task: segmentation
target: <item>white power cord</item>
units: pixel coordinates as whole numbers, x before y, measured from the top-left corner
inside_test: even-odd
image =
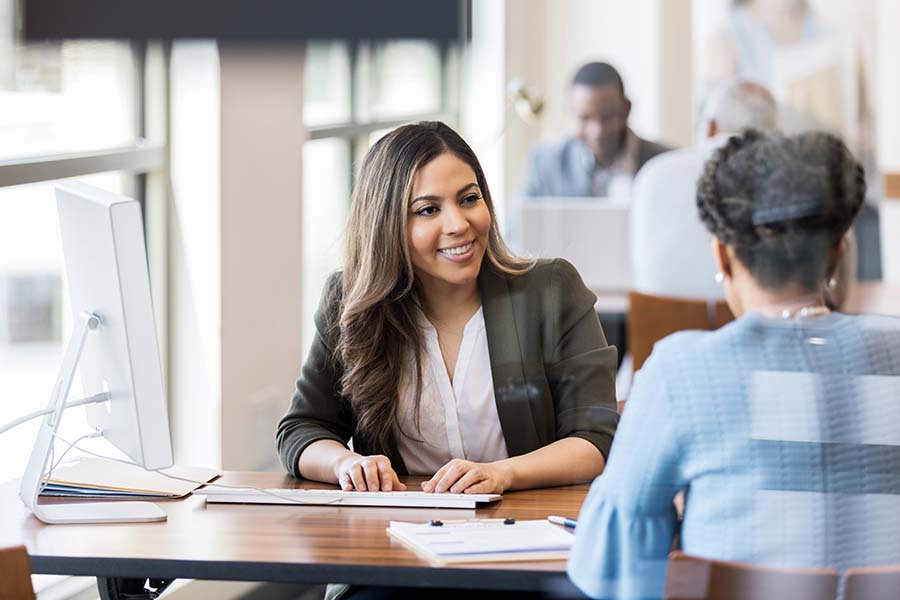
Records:
[[[95,453],[78,446],[78,443],[85,439],[102,437],[102,432],[93,432],[80,437],[74,442],[69,442],[54,432],[54,443],[57,439],[67,445],[59,459],[55,459],[55,443],[50,447],[50,469],[41,481],[41,491],[50,482],[53,471],[58,467],[70,450],[74,448],[89,455],[99,458],[133,466],[140,466],[133,462],[114,458]],[[308,502],[304,500],[279,494],[263,488],[212,483],[184,478],[165,473],[160,469],[148,470],[157,473],[165,477],[198,485],[232,489],[248,489],[294,503],[323,505],[341,503],[339,499],[327,503],[317,502]],[[32,412],[0,426],[0,435],[33,419],[52,413],[53,409],[47,408],[42,410]],[[66,403],[64,408],[70,408],[109,401],[111,395],[107,392],[102,392],[88,397]]]
[[[14,420],[0,427],[0,435],[32,419],[52,413],[53,409],[47,408],[42,410],[36,411]],[[69,402],[65,404],[64,408],[70,408],[89,404],[105,402],[111,398],[109,392],[102,392],[89,397]]]

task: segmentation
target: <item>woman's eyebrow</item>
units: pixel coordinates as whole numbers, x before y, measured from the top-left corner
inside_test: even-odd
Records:
[[[470,183],[463,187],[457,192],[457,196],[458,196],[464,193],[472,188],[477,188],[478,184],[474,182]]]
[[[418,201],[437,201],[441,199],[441,197],[437,195],[425,195],[414,198],[409,204],[412,204]],[[472,188],[477,188],[478,184],[475,182],[467,184],[458,190],[456,194],[458,196],[464,193]]]

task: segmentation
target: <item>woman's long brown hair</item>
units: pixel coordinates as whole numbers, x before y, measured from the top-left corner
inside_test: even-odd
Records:
[[[490,192],[481,167],[472,150],[458,134],[442,122],[423,122],[397,128],[384,136],[369,150],[362,164],[353,194],[346,238],[345,264],[343,268],[339,342],[335,350],[344,366],[341,393],[350,400],[357,423],[355,436],[364,438],[368,447],[385,454],[395,448],[398,413],[399,383],[403,377],[411,377],[415,384],[415,414],[417,420],[421,383],[421,352],[423,344],[418,318],[421,306],[408,245],[407,220],[414,176],[420,168],[444,153],[452,153],[471,167],[491,216],[484,266],[511,275],[525,273],[534,263],[512,255],[500,236]]]

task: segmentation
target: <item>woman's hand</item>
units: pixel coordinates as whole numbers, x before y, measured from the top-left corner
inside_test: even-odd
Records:
[[[426,492],[444,493],[444,492],[473,494],[478,493],[502,493],[509,488],[511,484],[512,474],[502,461],[493,463],[478,463],[461,459],[453,459],[436,472],[430,480],[422,483],[422,489]]]
[[[406,485],[401,483],[388,458],[382,455],[363,456],[355,453],[348,453],[335,464],[334,472],[337,480],[342,489],[346,491],[401,491],[406,490]]]

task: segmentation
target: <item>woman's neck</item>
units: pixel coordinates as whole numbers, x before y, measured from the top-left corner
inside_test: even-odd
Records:
[[[804,314],[803,311],[817,311],[826,307],[824,291],[820,290],[810,290],[794,286],[778,290],[767,290],[759,287],[743,290],[741,294],[741,301],[743,312],[755,311],[766,316],[775,317],[789,317]]]
[[[481,305],[480,292],[476,281],[463,285],[451,284],[440,281],[423,281],[422,285],[423,305],[426,316],[435,326],[453,327],[465,324],[477,311]]]

